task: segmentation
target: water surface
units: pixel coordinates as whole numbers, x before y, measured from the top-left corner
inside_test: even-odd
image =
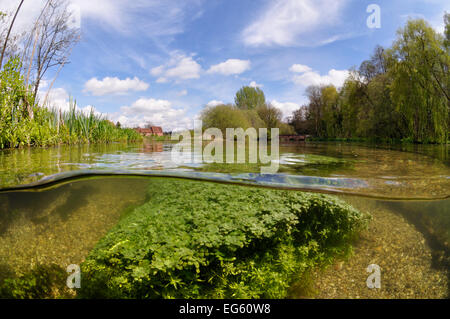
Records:
[[[278,174],[264,175],[258,174],[259,166],[186,163],[180,165],[173,162],[170,155],[173,144],[167,143],[67,146],[0,151],[0,279],[23,274],[39,264],[57,264],[64,268],[68,265],[81,263],[95,245],[127,212],[146,201],[146,192],[150,179],[157,177],[198,179],[200,183],[210,181],[243,184],[260,187],[286,188],[295,191],[307,191],[331,193],[340,197],[360,210],[374,216],[369,229],[355,245],[355,256],[325,273],[320,272],[315,282],[318,297],[333,298],[448,298],[450,249],[450,171],[447,146],[399,147],[336,143],[308,143],[281,145]],[[369,263],[379,264],[383,271],[383,288],[377,292],[365,287],[366,268]]]

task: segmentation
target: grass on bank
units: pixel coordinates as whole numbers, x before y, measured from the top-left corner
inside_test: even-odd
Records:
[[[0,149],[28,146],[47,146],[61,144],[96,143],[102,143],[130,141],[137,141],[143,139],[138,133],[131,129],[117,127],[103,116],[94,114],[93,110],[88,114],[76,109],[76,101],[70,100],[69,110],[64,112],[41,107],[24,84],[25,82],[21,73],[21,63],[19,58],[15,57],[10,59],[4,66],[0,73]]]

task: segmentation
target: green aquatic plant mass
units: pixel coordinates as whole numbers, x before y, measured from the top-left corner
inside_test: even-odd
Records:
[[[173,179],[155,178],[149,185],[147,202],[126,215],[95,247],[81,266],[82,286],[77,295],[82,298],[284,298],[293,284],[301,280],[303,274],[312,267],[329,263],[333,258],[350,254],[352,241],[367,224],[367,217],[344,202],[332,196],[297,192]]]

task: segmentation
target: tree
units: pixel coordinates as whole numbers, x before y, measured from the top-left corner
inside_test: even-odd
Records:
[[[450,96],[448,84],[448,71],[450,63],[450,57],[445,49],[444,38],[433,30],[423,19],[408,21],[406,26],[398,31],[397,39],[389,52],[390,56],[389,62],[390,72],[392,78],[391,95],[396,108],[402,114],[402,120],[405,124],[409,132],[408,137],[417,142],[446,142],[448,138],[448,123]]]
[[[373,54],[370,60],[363,61],[359,69],[359,73],[366,83],[370,82],[372,79],[378,75],[386,73],[387,63],[385,57],[385,49],[381,46],[377,45],[375,49]]]
[[[36,36],[35,42],[36,44],[36,56],[31,56],[34,68],[34,96],[36,96],[42,79],[48,70],[57,66],[62,66],[67,63],[67,60],[73,46],[79,41],[80,37],[79,29],[72,28],[67,24],[71,17],[71,14],[68,9],[68,2],[65,0],[61,1],[55,0],[48,0],[45,7],[38,20],[33,31]]]
[[[278,127],[281,122],[282,118],[282,112],[277,108],[270,104],[264,104],[262,105],[257,107],[256,111],[261,120],[264,122],[266,128],[274,128]]]
[[[445,43],[447,50],[449,49],[450,45],[450,13],[446,13],[444,16],[445,30]]]
[[[7,32],[4,43],[3,44],[2,51],[0,57],[0,71],[1,69],[4,56],[7,46],[10,35],[12,29],[16,18],[24,1],[25,0],[21,0],[13,18]]]
[[[251,124],[247,118],[242,110],[236,108],[231,105],[216,105],[218,106],[206,108],[202,113],[201,116],[203,123],[203,128],[219,128],[225,136],[226,132],[226,128],[242,128],[245,130],[251,126]]]
[[[263,128],[267,127],[264,121],[259,116],[257,111],[253,109],[249,109],[251,110],[240,110],[244,115],[247,119],[250,124],[250,127],[252,127],[258,130],[259,128]]]
[[[321,105],[322,111],[323,129],[322,136],[329,137],[333,137],[340,136],[341,130],[341,115],[339,101],[339,94],[335,86],[331,85],[321,87]]]
[[[321,137],[323,132],[322,113],[321,87],[316,85],[312,85],[306,88],[306,95],[309,99],[307,117],[308,121],[311,121],[313,125],[313,134]]]
[[[25,0],[21,0],[10,23],[8,25],[8,20],[7,18],[8,14],[0,11],[0,37],[2,44],[1,48],[0,63],[0,71],[4,63],[3,62],[5,57],[11,57],[19,51],[19,47],[18,43],[21,35],[12,35],[11,32],[15,22],[17,16],[24,1]]]
[[[302,134],[310,134],[310,129],[309,131],[308,123],[306,118],[307,114],[307,107],[308,106],[304,105],[298,109],[293,112],[291,117],[289,117],[288,121],[289,125],[291,125],[297,133]]]
[[[265,104],[265,97],[264,93],[260,88],[254,87],[244,86],[236,93],[235,102],[237,108],[241,109],[245,109],[249,110],[254,109]]]

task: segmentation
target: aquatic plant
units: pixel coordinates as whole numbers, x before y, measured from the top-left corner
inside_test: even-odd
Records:
[[[55,264],[48,265],[37,265],[27,273],[13,278],[4,279],[0,284],[0,298],[5,299],[35,299],[73,297],[73,293],[67,288],[66,284],[67,272],[61,267]]]
[[[193,181],[155,179],[150,183],[148,193],[150,200],[130,213],[98,243],[82,265],[82,286],[77,296],[84,298],[286,298],[290,286],[301,278],[302,273],[314,266],[329,263],[334,257],[347,255],[351,250],[351,241],[366,224],[366,218],[358,211],[334,197],[330,196],[280,190],[259,189],[250,187],[199,182]]]

